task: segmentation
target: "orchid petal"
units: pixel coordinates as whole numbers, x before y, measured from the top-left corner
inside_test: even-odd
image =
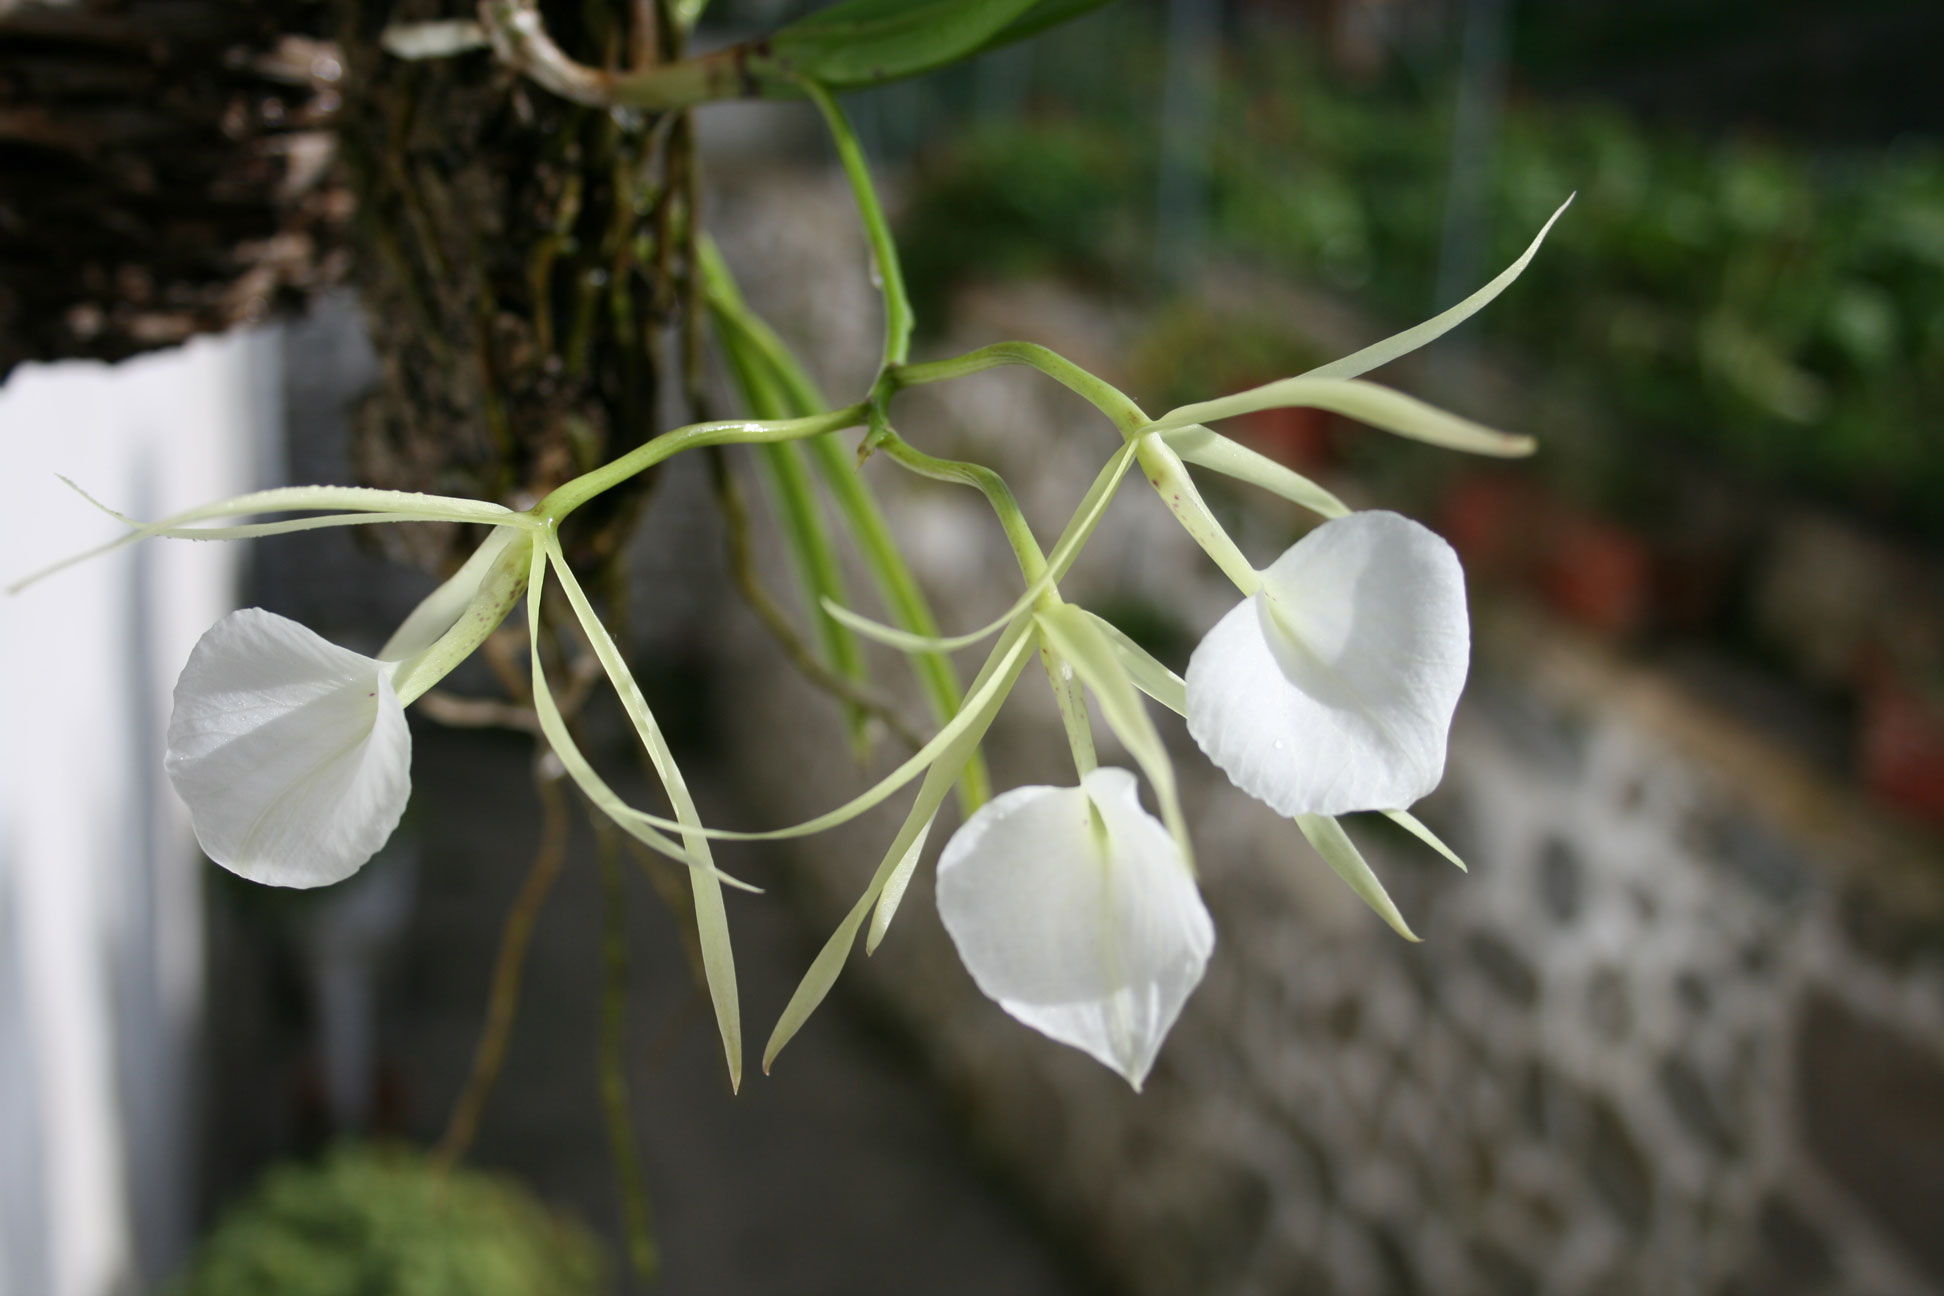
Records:
[[[410,734],[386,664],[330,643],[294,621],[257,609],[243,609],[218,620],[194,647],[177,684],[167,735],[166,771],[187,806],[198,839],[213,860],[243,877],[273,886],[310,887],[334,883],[357,871],[395,831],[409,796]]]
[[[938,866],[937,896],[940,914],[969,973],[980,989],[1017,1020],[1094,1057],[1140,1088],[1169,1029],[1202,975],[1215,941],[1212,922],[1167,829],[1139,805],[1136,780],[1130,772],[1105,766],[1088,773],[1079,788],[1025,787],[1003,794],[971,817],[948,842]]]
[[[1531,454],[1536,443],[1528,436],[1509,434],[1450,413],[1392,389],[1359,379],[1297,377],[1277,380],[1231,395],[1179,407],[1155,420],[1145,431],[1162,433],[1265,409],[1287,407],[1320,409],[1350,417],[1399,436],[1458,451],[1497,457],[1518,457]]]
[[[1447,731],[1468,668],[1469,640],[1462,572],[1449,544],[1419,525],[1391,512],[1363,512],[1325,523],[1293,546],[1263,573],[1264,589],[1226,614],[1195,649],[1186,672],[1188,729],[1206,754],[1236,785],[1287,817],[1406,807],[1432,790],[1443,776]]]
[[[1463,872],[1469,871],[1462,858],[1425,825],[1407,811],[1397,810],[1386,810],[1381,813],[1430,847]]]
[[[403,661],[429,648],[467,611],[477,595],[482,583],[518,532],[511,528],[496,527],[459,569],[418,604],[378,652],[378,659],[385,661]]]
[[[683,840],[694,866],[689,873],[704,971],[724,1049],[732,1090],[739,1090],[742,1065],[742,1042],[739,994],[721,884],[706,837],[694,830],[701,828],[700,816],[670,749],[620,649],[593,608],[556,539],[550,536],[546,544],[547,556],[592,647],[638,734],[684,831]]]
[[[1162,440],[1188,463],[1220,473],[1268,491],[1324,517],[1333,518],[1347,515],[1352,510],[1324,487],[1281,464],[1199,423],[1161,433]]]
[[[872,952],[888,926],[903,891],[892,894],[888,910],[881,903],[894,877],[914,866],[935,815],[987,730],[1030,654],[995,651],[968,688],[966,704],[954,721],[965,725],[931,765],[906,818],[860,898],[820,950],[780,1016],[764,1051],[763,1068],[766,1075],[782,1050],[821,1003],[838,977],[867,915],[872,919],[872,933],[867,939],[867,953]],[[995,690],[986,688],[996,675],[999,687]]]
[[[1492,301],[1520,276],[1536,255],[1547,235],[1576,197],[1576,193],[1569,196],[1551,216],[1525,250],[1509,267],[1462,301],[1428,320],[1349,355],[1315,368],[1300,376],[1307,378],[1352,378],[1375,369],[1440,337],[1468,319]]]
[[[1140,690],[1178,715],[1186,715],[1185,681],[1109,621],[1083,608],[1082,613],[1106,639],[1130,680]]]
[[[1295,821],[1307,840],[1329,866],[1370,908],[1387,922],[1400,935],[1413,943],[1421,940],[1411,930],[1378,878],[1336,818],[1317,815],[1298,815]]]

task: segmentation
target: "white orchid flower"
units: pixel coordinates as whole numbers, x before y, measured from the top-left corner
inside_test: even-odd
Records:
[[[1139,1090],[1186,999],[1199,982],[1214,947],[1214,928],[1188,867],[1167,828],[1139,804],[1135,777],[1127,771],[1103,766],[1088,773],[1077,788],[1029,786],[1006,792],[976,812],[950,839],[938,864],[937,899],[940,914],[963,962],[982,992],[1019,1021],[1104,1063]]]
[[[178,681],[167,736],[165,766],[209,858],[239,875],[270,886],[313,887],[338,882],[360,869],[394,832],[410,794],[411,740],[403,707],[464,658],[501,620],[525,584],[527,543],[523,529],[498,527],[463,568],[422,603],[374,659],[330,643],[295,621],[252,607],[221,618],[197,643]]]
[[[1205,753],[1240,788],[1288,817],[1404,808],[1434,789],[1443,774],[1448,729],[1468,669],[1469,635],[1462,570],[1450,546],[1429,530],[1392,512],[1361,512],[1327,522],[1304,537],[1261,573],[1261,587],[1221,619],[1192,654],[1185,677],[1188,729]]]
[[[167,734],[166,769],[191,818],[198,840],[210,858],[239,875],[261,883],[299,887],[328,885],[352,874],[372,856],[396,828],[409,796],[410,734],[393,681],[396,666],[332,644],[298,623],[254,607],[228,614],[200,638],[179,678]]]

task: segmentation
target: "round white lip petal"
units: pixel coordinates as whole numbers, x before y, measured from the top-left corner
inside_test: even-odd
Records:
[[[1286,816],[1404,808],[1431,791],[1442,777],[1448,729],[1468,669],[1469,637],[1462,569],[1449,545],[1429,530],[1392,512],[1360,512],[1323,524],[1290,548],[1263,573],[1263,590],[1230,611],[1195,649],[1186,672],[1188,729],[1205,753],[1239,787]]]
[[[1015,1019],[1094,1057],[1140,1088],[1182,1006],[1201,978],[1214,944],[1213,926],[1191,876],[1163,825],[1139,806],[1135,777],[1125,769],[1101,768],[1087,774],[1080,788],[1022,787],[1001,795],[973,815],[948,842],[938,865],[937,901],[942,920],[975,984]],[[1090,820],[1090,798],[1107,829],[1104,852]]]
[[[390,666],[330,643],[294,621],[257,609],[243,609],[220,619],[198,642],[178,679],[168,731],[166,767],[204,849],[214,861],[250,880],[278,886],[313,887],[340,881],[360,868],[395,830],[409,796],[410,733],[392,686]]]

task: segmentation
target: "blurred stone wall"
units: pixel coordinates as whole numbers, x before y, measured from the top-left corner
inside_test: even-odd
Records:
[[[1714,698],[1619,657],[1528,610],[1478,608],[1476,663],[1454,731],[1447,781],[1422,812],[1473,865],[1467,877],[1381,824],[1351,824],[1424,943],[1404,944],[1341,887],[1292,826],[1239,793],[1168,723],[1218,936],[1216,956],[1140,1097],[1092,1062],[1017,1025],[975,992],[939,926],[923,870],[882,949],[846,974],[911,1033],[1004,1169],[1099,1261],[1106,1287],[1136,1293],[1918,1293],[1944,1290],[1944,870],[1937,841],[1864,809],[1834,780],[1716,706]],[[877,319],[847,197],[833,181],[807,173],[724,195],[718,233],[750,292],[844,397],[868,375]],[[923,449],[983,459],[1005,472],[1043,536],[1055,531],[1114,442],[1111,427],[1053,384],[1021,370],[900,398],[899,428]],[[841,739],[835,707],[789,673],[749,618],[727,609],[721,633],[735,753],[761,824],[788,822],[839,801],[864,779],[826,756]],[[1066,592],[1111,617],[1139,620],[1175,666],[1234,596],[1138,482],[1117,500]],[[1016,595],[1019,577],[976,495],[900,478],[882,462],[869,467],[950,632],[981,623]],[[1011,335],[1048,343],[1111,375],[1126,328],[1112,310],[1050,289],[974,294],[937,355]],[[885,816],[800,847],[789,878],[809,913],[832,926],[868,878],[895,820]],[[1072,780],[1046,688],[1029,672],[988,747],[999,787]],[[1216,493],[1246,551],[1266,561],[1304,525],[1292,508]]]

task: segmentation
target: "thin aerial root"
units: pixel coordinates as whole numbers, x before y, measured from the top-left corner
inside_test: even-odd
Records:
[[[535,764],[535,782],[542,804],[542,835],[535,857],[518,894],[505,919],[495,961],[486,1017],[466,1083],[454,1106],[446,1128],[430,1159],[435,1167],[449,1170],[465,1153],[475,1136],[482,1113],[501,1069],[514,1024],[527,954],[536,921],[564,863],[571,823],[570,806],[561,786],[564,774],[545,748]]]

